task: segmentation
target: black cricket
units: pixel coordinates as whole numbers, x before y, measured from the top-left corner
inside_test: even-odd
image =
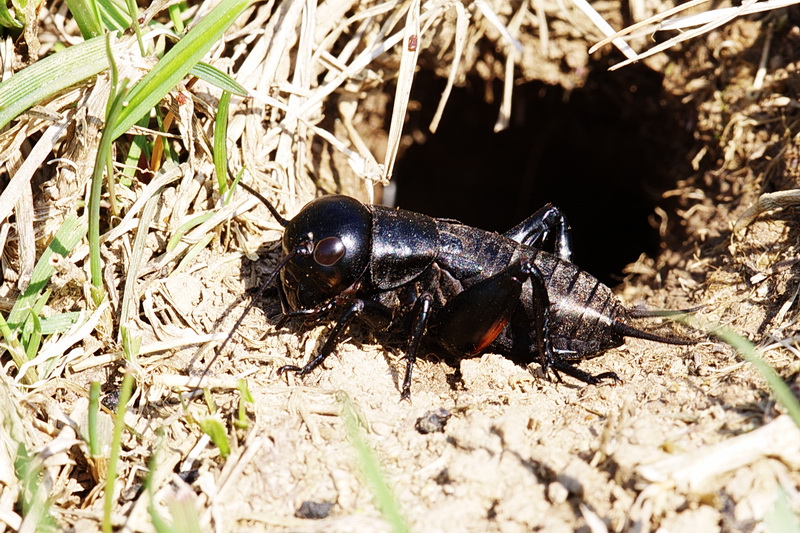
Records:
[[[291,220],[283,219],[269,201],[245,183],[240,185],[260,199],[285,229],[282,241],[283,258],[265,285],[280,274],[278,290],[283,312],[282,324],[289,318],[331,318],[336,321],[318,354],[302,367],[289,365],[279,368],[279,375],[292,371],[304,376],[314,370],[331,354],[350,323],[357,318],[378,332],[399,329],[407,336],[406,368],[401,397],[409,398],[414,364],[423,336],[432,340],[457,360],[486,352],[499,353],[524,366],[538,361],[546,375],[551,369],[560,382],[560,372],[591,385],[607,379],[621,381],[613,371],[592,375],[574,365],[624,343],[624,337],[635,337],[668,344],[689,345],[697,341],[662,336],[630,326],[631,319],[666,315],[672,312],[624,308],[608,287],[572,263],[572,248],[569,224],[558,208],[548,204],[503,235],[471,227],[454,220],[429,217],[419,213],[375,205],[366,205],[350,197],[338,195],[323,196],[310,202]]]

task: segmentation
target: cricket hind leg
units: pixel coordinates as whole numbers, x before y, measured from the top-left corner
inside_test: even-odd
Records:
[[[500,342],[507,356],[519,364],[526,366],[533,362],[531,355],[535,353],[535,358],[540,364],[546,377],[548,377],[551,369],[557,381],[562,382],[560,372],[587,384],[596,385],[608,379],[618,383],[623,381],[613,372],[605,372],[595,375],[577,368],[576,352],[571,350],[559,350],[553,346],[551,328],[551,304],[546,286],[545,278],[535,265],[530,264],[529,272],[532,288],[532,317],[520,310],[509,325],[510,341],[506,340]]]
[[[559,381],[561,372],[587,384],[597,384],[606,379],[621,381],[614,372],[606,372],[596,375],[577,369],[571,359],[554,347],[551,338],[551,305],[544,275],[532,261],[517,261],[502,271],[466,289],[454,298],[432,318],[429,331],[439,344],[451,353],[462,357],[476,355],[489,348],[499,348],[514,361],[525,360],[526,364],[532,362],[530,355],[534,350],[546,376],[551,369]],[[523,285],[528,281],[532,284],[532,303],[529,314],[523,311],[524,306],[520,305]],[[525,325],[521,324],[522,316],[526,321]],[[527,358],[522,351],[528,349]]]
[[[573,247],[570,231],[571,229],[565,216],[557,207],[547,204],[513,228],[503,234],[504,236],[527,246],[542,249],[544,244],[549,240],[553,240],[553,253],[564,261],[572,262]]]

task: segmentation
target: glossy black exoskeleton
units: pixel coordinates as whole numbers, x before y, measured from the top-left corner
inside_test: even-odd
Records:
[[[263,201],[285,229],[282,241],[283,258],[275,270],[281,274],[278,290],[285,318],[331,316],[335,322],[319,353],[303,367],[287,365],[279,368],[279,375],[289,371],[304,375],[310,373],[330,355],[349,324],[357,318],[379,332],[405,326],[407,364],[401,397],[409,398],[414,364],[422,338],[427,336],[457,359],[494,351],[525,365],[538,361],[546,371],[562,372],[590,385],[606,379],[619,380],[613,371],[592,375],[575,367],[576,363],[623,344],[626,336],[673,344],[692,344],[696,341],[666,337],[637,329],[629,324],[630,319],[665,314],[626,309],[605,285],[572,263],[571,237],[566,219],[556,207],[548,205],[503,235],[474,228],[449,219],[438,219],[414,212],[365,204],[346,196],[325,196],[309,202],[292,220],[284,220],[267,200],[249,187],[244,187]]]

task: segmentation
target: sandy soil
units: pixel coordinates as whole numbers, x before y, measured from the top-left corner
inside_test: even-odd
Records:
[[[303,379],[276,375],[279,366],[307,361],[327,334],[327,324],[307,328],[297,321],[277,330],[280,309],[274,292],[262,295],[206,377],[210,389],[204,400],[180,401],[187,385],[196,381],[214,352],[194,346],[139,355],[134,371],[139,383],[128,416],[114,510],[118,526],[151,531],[148,491],[141,489],[149,468],[157,511],[173,519],[184,511],[206,531],[391,531],[341,412],[350,404],[409,530],[422,532],[611,531],[765,531],[783,489],[793,510],[800,510],[800,435],[774,401],[762,376],[729,346],[704,332],[655,320],[643,321],[647,329],[697,337],[697,346],[670,346],[636,339],[580,366],[590,372],[615,371],[624,383],[596,386],[547,380],[536,365],[527,370],[493,353],[461,361],[458,371],[432,356],[416,362],[411,401],[400,401],[400,383],[405,367],[402,350],[381,347],[366,328],[356,326],[322,367]],[[695,169],[663,194],[665,207],[655,219],[662,238],[662,252],[629,265],[616,292],[625,304],[670,310],[703,305],[696,318],[725,325],[760,345],[764,359],[796,388],[798,208],[790,206],[760,214],[735,232],[734,225],[761,194],[800,187],[796,57],[800,44],[794,10],[765,19],[739,20],[648,63],[665,74],[664,88],[692,112],[696,144],[686,156]],[[280,232],[263,207],[256,207],[216,231],[214,241],[186,263],[165,274],[154,259],[144,275],[137,323],[144,345],[218,331],[227,332],[277,261]],[[99,378],[110,401],[120,385],[119,363],[83,358],[58,378],[35,389],[9,391],[7,409],[38,419],[28,437],[54,457],[47,469],[52,514],[62,529],[97,530],[102,504],[103,461],[89,459],[79,437],[86,420],[88,383]],[[541,58],[539,37],[523,37],[527,53],[520,61],[520,78],[576,87],[585,77],[589,43],[579,30],[554,21],[550,56]],[[349,182],[340,154],[308,146],[308,177],[317,179],[318,192],[305,180],[292,192],[262,186],[290,215],[320,191],[340,189],[364,197],[361,182]],[[120,349],[110,338],[118,316],[109,311],[100,320],[97,333],[84,341],[83,354],[100,356]],[[232,452],[224,459],[198,426],[211,417],[227,429]],[[385,140],[384,104],[361,108],[368,138]],[[73,309],[85,295],[66,279],[50,305],[55,311]],[[473,72],[490,80],[502,73],[503,64],[473,50]],[[450,414],[441,431],[420,433],[417,421],[440,408]],[[773,32],[763,87],[752,88],[768,32]],[[149,247],[157,260],[169,235],[164,223],[154,229]],[[303,518],[303,503],[332,504],[323,519]],[[447,69],[423,54],[421,65],[446,77]],[[241,403],[238,380],[245,379],[253,401]],[[158,211],[167,212],[176,198],[167,188]],[[110,268],[106,278],[120,287],[125,276]],[[103,412],[100,422],[110,441],[111,414]],[[199,197],[208,198],[208,184],[196,183]],[[107,253],[123,255],[122,244]]]

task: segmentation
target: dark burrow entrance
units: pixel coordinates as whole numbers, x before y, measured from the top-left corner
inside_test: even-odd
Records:
[[[661,193],[673,187],[676,180],[688,175],[688,155],[692,140],[690,113],[663,91],[660,75],[640,65],[608,73],[605,65],[594,65],[585,85],[567,94],[563,88],[534,82],[515,87],[512,125],[507,131],[493,134],[499,103],[485,103],[485,82],[475,79],[465,87],[453,90],[437,134],[431,135],[427,129],[445,81],[420,71],[411,98],[421,102],[420,110],[413,115],[408,130],[416,129],[425,139],[406,150],[396,169],[397,193],[396,206],[440,217],[456,218],[468,224],[502,233],[549,201],[563,209],[573,228],[576,263],[608,284],[616,284],[625,265],[636,260],[641,253],[658,254],[660,240],[653,219],[655,206],[664,204]],[[498,83],[492,89],[498,96],[502,89]]]

